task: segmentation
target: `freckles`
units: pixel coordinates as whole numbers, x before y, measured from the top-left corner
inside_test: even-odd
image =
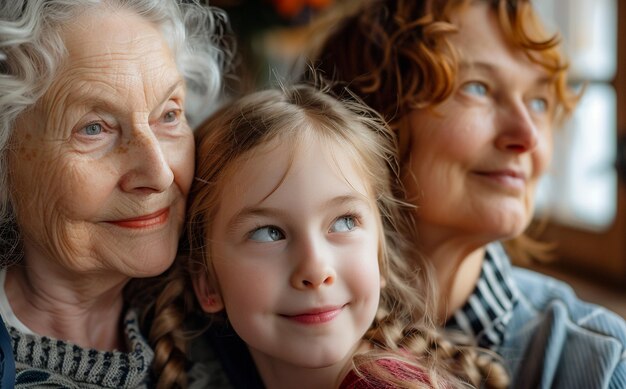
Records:
[[[137,134],[139,135],[135,135],[132,139],[128,140],[127,145],[130,147],[136,147],[141,146],[142,142],[138,138],[142,136],[142,135]]]
[[[131,138],[126,141],[127,149],[131,147],[140,149],[148,147],[152,147],[152,141],[149,135],[143,131],[139,130],[133,130]]]
[[[119,155],[124,155],[128,153],[131,146],[136,145],[135,139],[134,137],[130,139],[125,139],[121,142],[113,149],[113,153]]]
[[[29,149],[22,146],[20,146],[16,153],[17,157],[19,160],[31,162],[36,159],[38,155],[37,151],[33,149]]]
[[[29,129],[17,127],[14,134],[13,133],[14,140],[11,145],[12,154],[10,158],[15,164],[16,169],[20,170],[24,162],[33,162],[39,155],[39,150],[45,146],[41,142],[37,141],[33,141],[33,137]]]
[[[44,158],[45,153],[41,152],[38,147],[28,147],[21,145],[13,154],[11,159],[12,161],[11,174],[13,181],[14,188],[19,190],[24,187],[29,188],[36,187],[38,182],[43,179],[42,172],[48,170],[50,163],[50,158]]]

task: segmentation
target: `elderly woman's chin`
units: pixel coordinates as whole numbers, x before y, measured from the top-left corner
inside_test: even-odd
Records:
[[[149,277],[159,275],[169,268],[173,262],[176,255],[183,219],[182,208],[177,215],[169,215],[169,219],[163,225],[148,227],[138,230],[107,223],[110,234],[106,244],[95,243],[98,250],[103,254],[98,256],[103,258],[105,264],[125,275],[134,278]],[[113,246],[113,250],[108,249]]]

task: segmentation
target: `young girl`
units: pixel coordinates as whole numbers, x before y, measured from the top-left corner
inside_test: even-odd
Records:
[[[202,125],[197,133],[197,168],[188,211],[189,258],[181,257],[157,305],[153,329],[164,323],[157,344],[157,360],[165,361],[159,385],[168,388],[176,376],[183,380],[178,358],[185,354],[171,352],[173,346],[185,351],[186,342],[173,306],[183,301],[174,290],[184,293],[186,278],[190,276],[200,310],[226,321],[245,343],[265,388],[319,388],[450,387],[486,384],[492,388],[506,385],[506,374],[490,368],[498,366],[488,358],[480,358],[474,349],[455,347],[434,332],[426,314],[429,288],[426,284],[427,268],[417,279],[404,258],[416,258],[400,232],[411,228],[410,217],[394,197],[398,180],[388,174],[395,169],[393,136],[367,108],[354,102],[340,102],[309,86],[297,86],[255,93],[230,104]]]

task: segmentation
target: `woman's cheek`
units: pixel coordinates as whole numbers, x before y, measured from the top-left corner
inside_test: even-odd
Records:
[[[168,160],[171,168],[174,174],[174,180],[184,196],[187,196],[192,183],[195,165],[195,146],[192,132],[190,130],[174,144],[174,147],[170,147],[168,151]]]

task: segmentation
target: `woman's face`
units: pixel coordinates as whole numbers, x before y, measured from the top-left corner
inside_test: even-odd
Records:
[[[535,185],[550,161],[552,145],[551,127],[554,114],[555,92],[544,69],[528,60],[522,51],[511,46],[505,41],[494,13],[490,11],[486,2],[479,2],[458,13],[453,21],[460,29],[450,40],[460,53],[456,88],[452,96],[434,109],[418,109],[409,114],[402,131],[410,130],[410,158],[402,176],[412,202],[418,205],[417,215],[420,237],[428,250],[455,240],[469,240],[481,244],[518,235],[527,227],[533,213]]]
[[[159,31],[138,16],[126,11],[102,11],[85,14],[65,28],[62,35],[67,48],[68,57],[49,89],[32,110],[23,114],[15,125],[15,151],[10,158],[10,183],[19,226],[23,237],[26,262],[45,261],[73,273],[82,272],[140,277],[159,274],[170,265],[175,255],[184,217],[185,200],[192,179],[194,154],[193,136],[185,120],[183,109],[185,89],[171,52]]]

